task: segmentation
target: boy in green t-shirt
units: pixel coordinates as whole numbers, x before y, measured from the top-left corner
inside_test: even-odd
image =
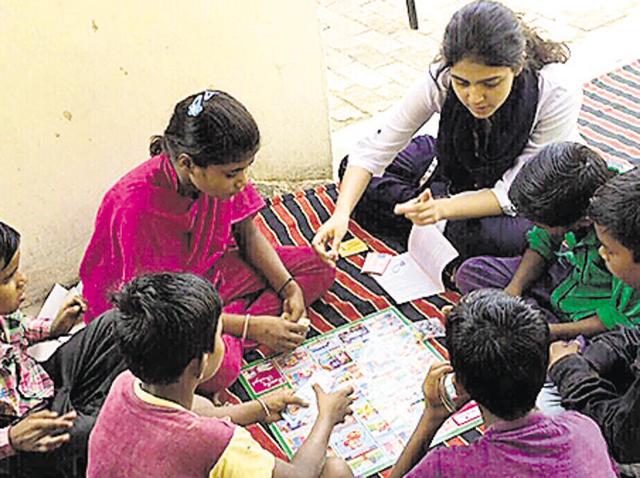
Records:
[[[549,321],[552,339],[570,339],[581,335],[592,336],[618,325],[633,325],[640,320],[640,305],[637,294],[631,292],[621,300],[617,299],[616,283],[599,253],[600,243],[592,222],[587,216],[588,203],[596,190],[614,175],[600,156],[588,147],[577,143],[563,142],[547,145],[523,167],[514,181],[509,192],[510,198],[520,214],[534,222],[535,226],[528,232],[529,247],[522,256],[513,258],[479,257],[468,260],[460,267],[456,278],[458,286],[463,293],[484,287],[504,288],[510,295],[523,296],[545,310]]]
[[[637,364],[640,360],[640,328],[617,327],[617,329],[600,335],[581,352],[576,341],[567,342],[559,341],[552,344],[550,348],[549,376],[557,386],[563,407],[580,412],[594,419],[601,427],[612,457],[620,463],[640,463],[640,382]],[[616,313],[634,298],[634,290],[640,290],[640,170],[636,168],[609,181],[596,192],[588,211],[602,245],[599,251],[614,276],[612,313]]]

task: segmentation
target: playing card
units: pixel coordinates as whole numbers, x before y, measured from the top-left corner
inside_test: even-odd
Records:
[[[379,275],[383,274],[389,264],[391,260],[392,256],[389,254],[374,252],[369,252],[366,257],[364,263],[362,267],[361,272],[367,274],[375,274]]]
[[[341,243],[339,249],[339,255],[344,258],[353,255],[363,252],[368,250],[368,245],[358,238],[354,238]]]

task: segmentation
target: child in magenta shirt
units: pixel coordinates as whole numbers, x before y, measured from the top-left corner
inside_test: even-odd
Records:
[[[165,271],[195,273],[208,279],[216,286],[225,305],[222,322],[225,357],[218,373],[200,389],[213,393],[232,384],[239,374],[243,350],[247,344],[263,343],[277,351],[293,349],[305,339],[309,326],[298,321],[305,315],[305,307],[320,297],[333,282],[335,272],[318,258],[310,247],[273,247],[258,229],[253,219],[265,203],[247,177],[260,145],[259,130],[251,114],[235,99],[225,92],[208,90],[185,98],[177,104],[163,137],[157,137],[152,146],[153,157],[125,175],[106,194],[98,211],[94,232],[81,264],[80,273],[88,303],[87,321],[109,308],[108,295],[138,274]]]
[[[223,361],[224,349],[219,318],[221,313],[220,301],[211,283],[195,275],[163,273],[136,278],[125,286],[116,298],[115,335],[130,370],[123,373],[114,382],[90,438],[88,478],[180,477],[185,478],[281,478],[294,476],[302,478],[328,477],[349,478],[353,475],[344,461],[326,458],[328,440],[334,425],[342,421],[350,409],[352,388],[346,388],[327,395],[316,385],[319,412],[317,420],[305,442],[289,464],[279,460],[258,445],[246,430],[225,419],[212,417],[204,406],[196,413],[195,388],[213,374]]]
[[[545,380],[549,356],[549,328],[542,313],[522,300],[495,289],[481,289],[466,295],[447,317],[446,340],[452,364],[435,364],[428,373],[424,384],[426,408],[420,421],[391,474],[392,478],[403,476],[418,478],[486,476],[493,478],[524,477],[533,478],[616,477],[616,471],[607,451],[607,446],[597,425],[591,419],[576,412],[567,412],[554,416],[547,416],[535,409],[536,398]],[[485,434],[471,445],[428,450],[434,435],[451,413],[452,408],[470,398],[480,406],[486,428]],[[442,400],[441,379],[448,373],[455,373],[452,383],[459,398],[447,407]]]

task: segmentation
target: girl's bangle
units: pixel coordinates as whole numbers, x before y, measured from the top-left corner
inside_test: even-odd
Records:
[[[268,407],[264,401],[264,400],[260,398],[256,398],[256,400],[261,406],[265,414],[265,418],[269,418],[271,415],[271,413]]]
[[[250,318],[251,320],[251,316],[250,314],[246,314],[244,320],[242,336],[242,340],[243,342],[246,340],[248,332],[249,324]]]
[[[289,276],[289,277],[279,289],[278,288],[277,295],[282,298],[282,293],[286,287],[290,282],[294,281],[294,277],[293,276]]]

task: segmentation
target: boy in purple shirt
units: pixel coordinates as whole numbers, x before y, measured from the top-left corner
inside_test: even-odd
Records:
[[[391,473],[391,477],[467,477],[482,475],[486,478],[524,476],[532,478],[587,477],[600,478],[617,476],[607,452],[607,447],[597,425],[590,419],[575,412],[568,412],[552,417],[546,416],[535,409],[535,400],[545,380],[548,361],[549,328],[541,312],[500,290],[484,289],[467,294],[448,316],[446,337],[451,363],[436,364],[428,373],[424,385],[426,407],[421,420]],[[474,399],[480,407],[487,430],[484,436],[469,446],[428,450],[435,433],[451,413],[441,400],[443,377],[455,371],[453,381],[458,397],[456,405],[469,398]]]

